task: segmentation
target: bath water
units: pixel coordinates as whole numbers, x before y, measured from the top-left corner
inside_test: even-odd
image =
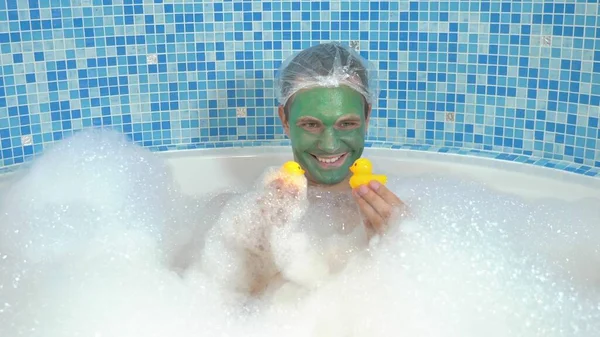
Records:
[[[400,180],[392,177],[388,185],[410,208],[412,216],[392,225],[387,235],[367,243],[360,226],[360,218],[349,196],[311,189],[306,208],[296,227],[306,240],[305,251],[294,258],[301,260],[308,251],[314,268],[304,269],[306,278],[282,282],[279,287],[257,299],[236,292],[202,268],[201,260],[205,251],[205,236],[213,226],[246,211],[226,206],[238,196],[241,207],[256,207],[244,193],[232,186],[231,193],[194,198],[182,195],[175,186],[167,165],[157,156],[110,131],[89,130],[58,143],[14,178],[2,192],[0,207],[0,336],[27,336],[62,337],[79,336],[184,337],[222,335],[233,336],[503,336],[598,336],[600,332],[600,255],[597,199],[566,203],[556,198],[533,202],[498,192],[476,182],[432,175]],[[232,256],[226,248],[211,255],[215,266]]]

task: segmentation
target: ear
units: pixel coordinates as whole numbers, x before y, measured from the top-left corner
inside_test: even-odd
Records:
[[[367,109],[366,113],[365,124],[365,130],[368,130],[369,123],[372,110],[372,105],[370,104],[368,104],[366,109]]]
[[[284,131],[289,138],[289,134],[290,136],[289,122],[286,117],[284,109],[285,109],[283,105],[279,105],[278,110],[279,117],[281,121]]]

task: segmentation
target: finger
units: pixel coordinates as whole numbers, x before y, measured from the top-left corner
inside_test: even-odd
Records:
[[[299,188],[295,184],[286,181],[283,185],[283,188],[288,194],[295,195],[299,194]]]
[[[299,189],[295,186],[294,186],[288,190],[288,192],[291,196],[296,197],[297,197],[301,194],[300,193]]]
[[[285,181],[281,178],[276,178],[268,183],[268,187],[273,189],[278,190],[283,186],[284,182]]]
[[[379,233],[374,227],[372,223],[371,225],[371,222],[367,220],[364,221],[365,230],[368,239],[372,238],[375,235]]]
[[[270,195],[279,199],[283,199],[286,192],[285,180],[281,178],[276,178],[268,183],[267,186],[267,193]]]
[[[361,196],[356,193],[355,192],[354,196],[362,214],[365,219],[365,224],[368,229],[378,232],[382,232],[384,228],[385,221],[373,206],[366,200]]]
[[[295,185],[291,183],[283,181],[277,190],[277,192],[279,199],[283,199],[287,197],[288,196],[296,197],[300,194],[299,188]]]
[[[381,196],[366,185],[361,185],[357,190],[358,195],[362,197],[379,215],[382,218],[387,220],[392,214],[393,206],[384,200]]]
[[[393,206],[398,206],[403,205],[402,201],[392,192],[385,186],[377,181],[375,180],[374,180],[369,183],[369,187],[374,191],[387,203]]]

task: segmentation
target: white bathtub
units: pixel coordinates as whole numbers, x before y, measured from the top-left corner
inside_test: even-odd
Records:
[[[495,189],[533,199],[551,197],[572,201],[582,198],[600,198],[600,179],[548,168],[506,161],[460,155],[404,150],[366,148],[363,156],[371,159],[376,171],[383,172],[401,177],[412,177],[430,173],[455,176],[482,182]],[[289,147],[257,147],[255,148],[227,148],[175,151],[161,153],[157,154],[166,159],[173,171],[175,180],[186,194],[202,194],[230,186],[248,186],[268,166],[277,166],[285,161],[293,158]]]
[[[124,256],[123,261],[115,264],[111,253],[106,260],[112,262],[101,262],[103,270],[109,270],[106,283],[94,273],[81,273],[83,266],[87,266],[90,258],[83,254],[73,254],[75,269],[78,274],[72,273],[69,268],[62,268],[50,269],[48,276],[61,281],[60,277],[65,277],[67,286],[62,287],[48,288],[60,295],[41,299],[33,298],[38,301],[46,301],[42,307],[55,308],[54,300],[61,304],[54,314],[54,310],[46,316],[40,312],[34,312],[42,317],[46,324],[52,326],[56,324],[55,331],[74,329],[87,329],[82,322],[92,322],[90,333],[100,326],[110,328],[114,326],[139,326],[152,329],[161,329],[165,326],[174,331],[182,326],[194,326],[199,317],[209,317],[213,310],[219,310],[211,306],[205,314],[201,305],[196,308],[185,304],[188,296],[193,303],[203,303],[206,299],[210,305],[214,299],[210,296],[184,289],[178,282],[174,283],[170,270],[163,279],[163,274],[143,268],[153,268],[155,262],[143,258],[144,254],[133,259],[138,262],[131,262],[128,254],[115,254],[114,256]],[[585,176],[556,170],[528,165],[467,156],[403,150],[375,149],[365,149],[365,156],[372,160],[377,171],[400,177],[413,177],[425,174],[438,173],[444,176],[456,176],[485,183],[492,188],[503,191],[516,194],[529,199],[552,197],[570,201],[574,201],[584,198],[600,198],[600,179]],[[236,185],[241,187],[248,186],[260,175],[267,166],[278,166],[285,161],[293,158],[289,147],[255,147],[247,148],[207,149],[166,152],[155,153],[165,159],[172,170],[175,181],[181,188],[184,193],[192,195],[199,195]],[[349,300],[332,293],[327,293],[327,289],[320,293],[324,296],[323,302],[314,302],[327,308],[327,303],[341,303],[340,307],[332,307],[333,319],[326,315],[325,320],[333,322],[342,326],[348,323],[341,317],[345,314],[341,307],[348,305],[360,308],[355,319],[351,311],[349,315],[353,320],[364,316],[362,302],[369,306],[372,298],[369,294],[369,300],[365,302],[360,298],[360,291],[354,291],[365,287],[357,288],[351,285],[338,293],[343,294],[347,291],[359,294]],[[480,294],[488,287],[487,283],[483,286],[477,288],[477,278],[469,278],[469,283],[475,287],[472,293],[467,292],[465,296],[468,305],[462,310],[482,301],[480,295],[475,296],[472,294]],[[460,272],[449,276],[451,282],[446,285],[446,280],[438,285],[442,292],[449,290],[456,291],[455,283],[462,287],[464,278]],[[430,273],[425,275],[439,275],[434,269],[439,267],[443,272],[450,264],[430,264],[438,267],[431,269],[426,268],[430,263],[419,264],[412,254],[408,264]],[[124,240],[120,249],[126,246],[135,251],[137,246],[131,242],[140,242],[139,251],[152,250],[153,245],[147,245],[146,236],[142,236],[142,240]],[[453,257],[458,257],[457,261],[462,268],[458,271],[467,270],[471,263],[467,256],[463,262],[460,254],[472,252],[467,248],[456,255],[451,255],[450,261],[454,264]],[[390,301],[385,305],[402,310],[406,310],[406,317],[413,317],[408,315],[413,309],[412,304],[405,307],[400,302],[396,308]],[[426,252],[417,248],[416,253],[429,261],[439,261],[438,255],[422,254]],[[374,292],[374,298],[381,300],[391,295],[386,291],[392,288],[388,287],[379,292]],[[410,278],[396,278],[390,276],[389,280],[406,282],[407,287],[416,286]],[[133,216],[142,214],[148,207],[144,205],[135,205]],[[156,319],[157,309],[162,307],[173,310],[165,310],[166,318]],[[596,275],[594,269],[586,267],[578,275]],[[0,176],[0,195],[2,192],[2,179],[8,179],[19,172]],[[60,176],[69,179],[70,167],[62,166],[61,170],[68,173]],[[67,307],[76,306],[69,311],[61,307],[65,298],[69,299]],[[134,274],[144,275],[143,282],[130,282],[135,279]],[[406,296],[407,303],[417,303],[411,296],[398,292],[401,296]],[[517,319],[505,312],[493,314],[510,319]],[[203,328],[202,331],[188,334],[174,334],[185,336],[206,334]],[[157,287],[169,284],[171,288],[165,287],[168,291],[156,291]],[[56,332],[45,334],[49,336],[63,336],[69,334]],[[416,321],[423,320],[430,322],[429,317],[422,317],[416,314]],[[503,296],[507,296],[511,301],[515,294],[500,292]],[[568,326],[569,322],[557,322],[557,327]],[[440,318],[453,317],[442,312],[437,314]],[[350,284],[354,282],[355,274],[349,273]],[[308,312],[300,311],[300,317],[309,317]],[[488,298],[484,297],[489,303],[498,297],[493,296]],[[109,252],[112,246],[96,250]],[[496,285],[492,289],[513,289]],[[116,301],[124,305],[117,306],[119,310],[114,311]],[[96,320],[97,317],[105,317],[106,322]],[[29,186],[30,193],[35,193],[35,187]],[[195,297],[198,293],[202,295],[202,302]],[[464,326],[465,331],[469,331],[474,326]],[[400,329],[400,325],[390,324],[395,329]],[[59,319],[54,323],[53,315],[58,315]],[[363,336],[372,336],[378,334],[357,334]],[[375,279],[366,278],[367,282],[375,282]],[[534,293],[546,296],[544,292],[539,291]],[[585,263],[589,262],[585,254],[581,254],[585,259]],[[382,316],[389,320],[389,316],[382,312]],[[383,266],[387,265],[388,260],[383,259]],[[380,275],[386,274],[377,272],[377,283]],[[418,310],[423,310],[430,307],[425,305]],[[490,328],[482,326],[478,329],[485,330]],[[54,191],[54,186],[44,189]],[[475,242],[466,236],[467,242]],[[107,317],[96,313],[108,313]],[[542,297],[550,301],[554,299],[549,297]],[[345,335],[336,333],[322,335]],[[443,308],[451,308],[456,311],[453,307],[447,305]],[[50,233],[54,232],[54,227],[50,227]],[[470,311],[466,311],[466,316],[470,317]],[[0,315],[0,326],[2,326],[2,315]],[[447,269],[448,273],[452,274],[452,269]],[[28,317],[21,313],[18,317]],[[519,324],[521,320],[516,320],[514,324]],[[111,163],[118,166],[119,161]],[[76,248],[86,252],[85,248]],[[16,324],[28,324],[22,321]],[[80,255],[83,260],[76,260]],[[534,337],[540,334],[529,334]],[[98,300],[99,296],[106,300]],[[212,324],[212,320],[208,319],[208,323]],[[309,310],[315,309],[308,305]],[[486,269],[488,274],[492,269]],[[388,312],[398,312],[393,309]],[[82,319],[72,319],[78,316]],[[194,313],[187,318],[190,312]],[[183,322],[179,319],[184,316]],[[585,279],[582,276],[576,278]],[[193,307],[195,311],[189,311]],[[78,245],[72,247],[83,247]],[[63,284],[57,281],[56,284]],[[553,293],[547,296],[554,296]],[[126,297],[126,301],[121,300]],[[438,253],[445,250],[441,249]]]
[[[370,158],[376,171],[400,177],[413,177],[430,173],[464,178],[482,182],[495,189],[531,199],[551,197],[571,201],[583,198],[600,198],[600,179],[585,176],[560,170],[513,162],[453,154],[406,150],[366,148],[363,156]],[[293,159],[290,147],[269,147],[227,148],[157,152],[156,155],[165,159],[172,170],[174,179],[185,194],[198,195],[233,186],[247,187],[269,166],[278,166],[284,162]],[[0,194],[10,177],[19,174],[22,170],[0,175]]]

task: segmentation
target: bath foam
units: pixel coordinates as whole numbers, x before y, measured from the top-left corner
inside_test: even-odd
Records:
[[[297,231],[297,223],[306,210],[306,179],[297,179],[284,184],[279,184],[282,177],[279,167],[267,168],[251,190],[232,197],[226,205],[219,219],[207,233],[204,250],[197,266],[219,283],[244,293],[253,292],[279,271],[283,265],[292,265],[294,258],[302,248],[303,242],[298,240],[306,235]]]
[[[464,235],[477,233],[483,241],[491,240],[503,245],[502,250],[522,252],[526,256],[534,255],[555,272],[584,286],[600,286],[600,268],[589,268],[590,265],[600,266],[600,243],[595,238],[600,237],[600,228],[595,224],[600,217],[599,200],[594,198],[587,198],[572,202],[567,202],[551,197],[535,201],[526,201],[515,196],[497,192],[478,183],[432,176],[402,183],[403,187],[397,183],[395,185],[399,195],[421,209],[427,207],[427,212],[432,216],[438,214],[440,224],[446,224],[454,229],[453,235],[463,238]],[[457,192],[447,192],[454,188]],[[418,184],[419,191],[413,185]]]
[[[154,191],[157,195],[135,198],[119,223],[110,212],[120,209],[114,199],[123,198],[123,190],[113,190],[103,193],[108,199],[85,201],[104,211],[45,220],[41,216],[61,205],[81,208],[78,188],[71,187],[58,202],[50,192],[32,211],[30,198],[37,196],[37,190],[54,189],[56,177],[71,174],[74,170],[57,160],[38,170],[40,177],[24,175],[19,182],[30,189],[6,209],[26,210],[38,230],[18,235],[11,233],[11,239],[26,244],[30,236],[43,246],[34,249],[3,240],[0,247],[0,336],[63,337],[77,336],[186,337],[221,335],[238,336],[468,336],[598,336],[598,287],[593,283],[594,272],[574,272],[598,256],[593,238],[597,203],[593,199],[581,204],[526,203],[513,196],[507,196],[473,183],[433,177],[401,181],[390,179],[389,187],[410,205],[415,217],[397,225],[373,247],[360,249],[351,216],[343,218],[337,198],[322,200],[321,207],[308,210],[310,224],[304,226],[317,253],[327,257],[334,242],[344,242],[350,251],[332,276],[317,288],[308,291],[284,286],[281,291],[287,293],[254,301],[239,297],[201,272],[191,269],[183,277],[164,265],[165,235],[173,210],[160,204],[172,197],[178,200],[177,192],[170,183],[164,163],[113,135],[94,133],[71,139],[71,146],[81,146],[68,154],[54,153],[65,161],[75,163],[110,148],[129,148],[118,153],[131,160],[133,152],[140,151],[151,164],[139,167],[110,155],[86,168],[99,175],[92,181],[76,180],[90,190],[109,190],[113,185],[132,186],[127,180],[137,181],[139,191]],[[185,224],[204,221],[197,212],[182,208],[179,222]],[[123,166],[140,168],[136,175],[118,175]],[[563,247],[552,249],[562,242],[579,243],[576,250]],[[63,225],[67,234],[53,235],[51,228]],[[566,255],[574,257],[569,264],[563,261]],[[24,256],[34,262],[23,263]]]
[[[160,267],[166,272],[164,265],[180,237],[177,232],[189,225],[184,220],[192,220],[193,210],[187,209],[183,198],[178,194],[166,165],[147,150],[128,142],[122,135],[107,130],[93,129],[77,134],[55,145],[17,176],[4,191],[0,205],[0,296],[5,307],[0,312],[0,331],[12,325],[17,331],[34,329],[36,320],[27,318],[39,316],[38,326],[51,322],[69,325],[59,319],[69,321],[68,316],[61,316],[61,307],[67,307],[80,316],[85,314],[85,304],[78,306],[74,304],[78,297],[82,299],[87,297],[77,293],[77,289],[90,289],[113,300],[108,291],[94,283],[99,281],[126,283],[127,276],[119,281],[118,271],[112,267],[120,264],[125,269],[147,268],[147,274]],[[105,278],[97,270],[114,271]]]
[[[392,182],[389,186],[412,207],[414,218],[404,221],[375,247],[366,252],[354,255],[344,270],[335,278],[300,301],[269,303],[271,319],[284,321],[293,308],[300,308],[296,316],[307,325],[311,336],[386,336],[391,335],[448,336],[596,336],[600,331],[600,284],[592,281],[599,273],[599,265],[588,262],[598,260],[597,232],[582,232],[581,228],[593,228],[597,217],[586,217],[596,213],[591,203],[547,206],[551,203],[526,203],[513,196],[503,195],[478,184],[444,178],[427,177],[410,181]],[[578,242],[577,250],[582,253],[577,262],[568,266],[563,263],[565,253],[572,258],[577,253],[560,248],[553,251],[552,246]],[[578,272],[578,268],[588,269],[587,276]]]
[[[287,284],[256,309],[266,321],[283,323],[300,336],[387,336],[391,333],[407,335],[445,336],[514,336],[595,336],[600,330],[599,283],[595,282],[600,271],[588,262],[598,260],[597,230],[592,233],[597,216],[593,200],[578,204],[564,204],[546,200],[542,203],[525,202],[516,197],[499,193],[479,184],[439,177],[391,182],[390,187],[411,206],[415,218],[405,220],[376,246],[366,252],[353,253],[345,269],[312,293]],[[311,220],[329,218],[338,201],[335,197],[320,199],[317,207],[308,210]],[[322,241],[325,230],[315,236]],[[575,247],[571,243],[578,243],[576,251],[563,246]],[[573,261],[579,259],[569,265],[563,261]]]
[[[96,236],[102,231],[120,228],[140,229],[147,232],[158,240],[162,240],[164,235],[164,225],[177,215],[175,193],[171,185],[172,180],[165,164],[148,151],[129,142],[122,135],[107,130],[94,129],[77,134],[57,144],[51,148],[31,166],[24,177],[12,183],[5,192],[2,204],[0,243],[5,251],[17,251],[32,264],[66,254],[79,244],[85,245],[87,240]]]

